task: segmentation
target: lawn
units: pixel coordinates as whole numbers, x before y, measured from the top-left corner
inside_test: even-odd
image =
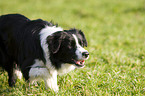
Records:
[[[143,0],[0,0],[0,15],[4,14],[13,13],[20,13],[28,17],[33,20],[40,18],[48,21],[52,21],[58,24],[65,29],[74,28],[74,27],[82,30],[85,34],[88,41],[88,47],[86,48],[90,54],[90,58],[86,61],[86,65],[84,68],[75,70],[67,74],[62,76],[58,76],[58,85],[60,90],[57,94],[50,90],[51,89],[46,90],[43,81],[40,81],[36,84],[30,85],[23,80],[18,80],[14,88],[10,88],[7,81],[8,79],[6,72],[0,71],[0,96],[16,96],[29,95],[36,96],[34,95],[43,96],[50,96],[54,95],[65,96],[106,96],[111,95],[123,96],[134,95],[141,96],[145,95],[145,1]]]

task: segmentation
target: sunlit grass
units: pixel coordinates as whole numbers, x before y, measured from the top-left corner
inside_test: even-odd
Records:
[[[122,96],[127,95],[145,95],[145,33],[145,0],[88,0],[30,0],[0,0],[0,15],[4,14],[13,13],[19,13],[23,14],[31,19],[36,19],[40,18],[49,21],[53,21],[57,23],[65,29],[73,28],[75,27],[82,30],[85,34],[88,41],[88,47],[86,48],[90,53],[90,57],[88,61],[86,61],[86,65],[83,69],[79,69],[62,76],[58,76],[58,85],[60,90],[57,94],[61,96],[75,96],[79,95],[85,96],[85,95],[89,96],[102,95],[118,95]],[[23,80],[18,80],[14,88],[9,88],[7,80],[7,73],[0,71],[0,95],[6,95],[4,96],[12,95],[16,95],[20,96],[25,95],[36,95],[40,96],[45,95],[51,96],[52,95],[57,95],[50,89],[46,90],[43,81],[41,81],[36,84],[29,86],[29,83],[27,83]]]

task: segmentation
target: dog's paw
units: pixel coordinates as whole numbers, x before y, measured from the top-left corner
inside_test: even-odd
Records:
[[[52,87],[45,86],[46,90],[50,89],[56,93],[58,93],[59,89],[58,86],[52,86],[54,87],[50,86]]]
[[[53,89],[55,93],[58,93],[59,90],[58,85],[57,87]]]

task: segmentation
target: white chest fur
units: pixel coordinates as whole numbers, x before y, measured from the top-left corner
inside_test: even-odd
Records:
[[[62,75],[71,71],[75,69],[77,67],[75,65],[69,64],[62,64],[60,69],[58,71],[58,75]]]

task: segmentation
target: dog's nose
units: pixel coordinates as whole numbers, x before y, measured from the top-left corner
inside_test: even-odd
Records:
[[[89,54],[88,52],[83,52],[82,55],[86,58],[88,58]]]

